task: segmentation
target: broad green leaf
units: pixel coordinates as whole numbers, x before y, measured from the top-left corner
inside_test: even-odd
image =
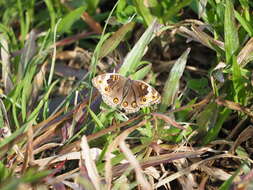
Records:
[[[180,79],[183,74],[187,60],[188,55],[190,51],[190,48],[188,48],[178,59],[173,66],[170,72],[170,74],[165,84],[165,86],[163,90],[162,98],[162,102],[159,109],[162,112],[166,111],[167,107],[173,104],[179,88],[179,85]]]
[[[59,24],[58,28],[58,32],[61,33],[68,32],[71,28],[71,27],[74,23],[76,21],[81,18],[82,13],[86,10],[86,6],[81,6],[83,7],[80,7],[74,10],[69,13],[63,18]]]
[[[199,79],[191,79],[187,80],[187,87],[195,91],[201,95],[203,96],[203,95],[207,94],[210,90],[208,86],[208,80],[205,78],[203,77]]]
[[[135,72],[137,68],[140,64],[140,61],[144,54],[145,50],[145,49],[150,42],[154,33],[159,27],[159,26],[156,21],[153,21],[153,22],[147,29],[143,34],[139,40],[132,49],[127,55],[119,71],[119,73],[123,75],[123,76],[127,76]]]
[[[99,58],[101,58],[107,55],[115,49],[118,45],[124,38],[127,33],[132,30],[135,24],[136,23],[131,22],[123,26],[117,31],[108,39],[104,42],[100,50],[99,54]]]
[[[151,70],[152,66],[153,65],[149,64],[144,67],[138,70],[138,71],[131,75],[131,78],[135,80],[142,80]]]

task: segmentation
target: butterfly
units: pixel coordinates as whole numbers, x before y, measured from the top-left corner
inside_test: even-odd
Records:
[[[101,94],[104,102],[108,105],[112,107],[118,107],[123,110],[127,113],[133,113],[139,111],[140,108],[149,106],[153,104],[158,104],[161,100],[161,95],[152,87],[148,84],[142,81],[138,80],[134,80],[115,73],[107,73],[96,76],[92,79],[92,83],[94,87],[96,87]]]

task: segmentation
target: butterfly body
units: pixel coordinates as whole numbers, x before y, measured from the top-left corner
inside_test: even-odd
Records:
[[[107,73],[98,76],[92,79],[93,86],[97,88],[100,93],[101,93],[103,101],[107,104],[112,107],[120,107],[118,108],[123,109],[128,113],[137,112],[140,108],[149,106],[153,104],[156,104],[160,102],[161,98],[160,94],[152,87],[148,84],[142,81],[130,79],[119,74],[113,73]]]

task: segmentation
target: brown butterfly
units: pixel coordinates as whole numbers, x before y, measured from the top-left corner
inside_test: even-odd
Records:
[[[98,76],[92,79],[93,86],[97,88],[100,93],[101,93],[103,101],[107,104],[112,107],[119,107],[120,109],[124,109],[126,113],[130,113],[137,112],[140,108],[149,106],[153,104],[157,104],[160,103],[161,97],[159,93],[152,87],[148,84],[142,81],[138,80],[132,80],[123,76],[119,74],[111,73],[107,73]]]

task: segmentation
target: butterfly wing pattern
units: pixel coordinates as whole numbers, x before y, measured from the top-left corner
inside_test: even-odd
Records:
[[[100,93],[101,93],[103,101],[107,104],[112,107],[115,107],[121,104],[123,97],[123,88],[127,80],[128,79],[118,74],[111,73],[107,73],[107,74],[98,75],[98,76],[92,79],[93,86],[97,88]]]
[[[103,101],[107,104],[112,107],[119,107],[120,109],[124,109],[126,113],[132,113],[137,112],[140,108],[149,106],[153,104],[157,104],[160,103],[161,97],[159,93],[152,87],[148,84],[142,81],[138,80],[132,80],[123,76],[119,74],[111,73],[106,73],[98,76],[92,79],[93,86],[97,88],[100,93],[101,93]]]

